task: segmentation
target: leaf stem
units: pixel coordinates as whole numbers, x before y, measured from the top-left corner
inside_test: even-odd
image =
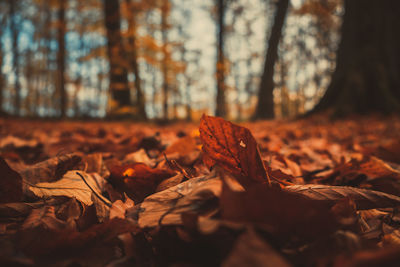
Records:
[[[76,172],[77,175],[81,177],[81,178],[90,189],[95,195],[98,198],[106,205],[111,208],[112,204],[110,201],[101,195],[92,188],[86,180],[83,175],[82,175],[78,172]]]

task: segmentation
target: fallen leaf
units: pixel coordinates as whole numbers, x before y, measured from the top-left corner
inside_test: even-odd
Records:
[[[244,266],[265,267],[273,267],[277,266],[282,267],[288,267],[292,265],[270,245],[263,240],[255,231],[255,230],[251,228],[239,236],[234,245],[232,250],[228,256],[224,261],[221,266],[228,267],[235,266],[240,267]]]
[[[110,216],[109,214],[110,219],[117,218],[125,219],[125,213],[127,209],[134,207],[134,203],[131,199],[127,197],[124,203],[122,200],[118,200],[113,203],[111,208],[110,209]]]
[[[347,197],[352,199],[356,203],[357,209],[363,210],[365,209],[384,208],[400,206],[400,197],[377,191],[357,188],[353,187],[339,186],[335,186],[319,185],[308,184],[306,185],[294,185],[285,187],[284,190],[290,192],[297,193],[309,197],[310,199],[329,202],[333,203],[343,198]]]
[[[161,182],[157,187],[155,191],[158,192],[165,190],[169,188],[177,185],[181,183],[184,179],[184,175],[182,174],[178,174],[174,176],[166,179]]]
[[[62,220],[58,226],[51,208],[45,208],[45,215],[39,216],[36,213],[33,217],[33,224],[27,224],[23,231],[19,232],[19,247],[27,254],[34,258],[42,260],[74,258],[79,255],[85,255],[88,251],[94,247],[103,245],[121,234],[132,232],[139,232],[137,226],[130,221],[117,218],[112,219],[100,224],[94,225],[82,232],[79,232],[75,229],[71,229],[63,228]]]
[[[35,185],[29,186],[29,189],[37,196],[41,198],[46,198],[56,196],[65,196],[75,198],[85,204],[89,206],[93,204],[92,197],[92,191],[77,173],[77,171],[68,171],[61,179],[55,182],[51,183],[39,183]],[[79,172],[85,176],[87,181],[91,187],[93,189],[99,193],[99,189],[93,178],[89,175],[87,175],[82,172]]]
[[[204,162],[209,168],[217,164],[236,177],[243,186],[247,186],[256,183],[270,183],[256,142],[250,131],[246,128],[236,125],[221,118],[203,115],[201,119],[199,131],[200,131],[200,138],[203,144]]]
[[[35,228],[40,226],[51,230],[59,230],[63,229],[66,225],[66,224],[63,220],[57,219],[55,215],[55,211],[54,207],[50,206],[45,206],[45,207],[38,209],[36,209],[32,210],[31,214],[27,217],[22,226],[23,230]]]
[[[29,215],[33,209],[37,209],[42,207],[46,205],[53,205],[55,206],[63,203],[67,201],[67,199],[61,198],[55,198],[57,199],[52,199],[44,201],[44,200],[32,203],[19,202],[13,203],[8,203],[0,204],[0,218],[24,217]]]
[[[173,159],[184,165],[192,165],[197,158],[199,157],[200,153],[199,153],[196,141],[193,137],[189,136],[185,136],[181,138],[180,138],[175,142],[171,145],[167,147],[167,148],[164,152],[167,156],[169,159]]]
[[[269,186],[266,184],[257,184],[247,187],[245,191],[235,191],[230,188],[229,184],[225,182],[229,176],[227,173],[220,172],[223,182],[220,200],[221,218],[237,222],[245,222],[260,223],[266,226],[266,229],[275,236],[283,240],[290,238],[313,238],[331,233],[336,230],[339,224],[331,210],[332,205],[320,201],[314,200],[303,195],[284,190],[277,186]]]
[[[155,160],[149,158],[145,150],[142,148],[137,151],[126,155],[123,161],[123,165],[137,163],[141,162],[151,167],[154,167],[155,165]]]
[[[28,140],[22,139],[18,137],[10,135],[3,137],[0,141],[0,148],[5,148],[3,147],[11,146],[15,148],[30,147],[32,148],[37,146],[38,144],[37,140],[33,139]]]
[[[106,167],[103,158],[103,153],[93,153],[82,157],[82,164],[84,164],[84,168],[83,170],[87,173],[98,173],[100,176],[105,177],[109,175],[109,172]]]
[[[162,169],[156,168],[152,169],[143,163],[136,163],[120,166],[115,166],[110,169],[111,174],[109,178],[108,177],[109,182],[122,192],[126,192],[129,197],[133,199],[136,203],[143,201],[144,198],[152,193],[154,193],[158,184],[163,180],[170,177],[174,176],[176,172],[168,169]]]
[[[64,221],[76,220],[79,219],[84,211],[85,206],[84,205],[80,205],[78,201],[74,198],[71,198],[58,209],[56,213],[57,218],[58,218]]]
[[[377,267],[382,266],[398,266],[400,259],[400,250],[399,246],[389,247],[391,248],[382,249],[378,248],[374,249],[360,251],[351,255],[340,255],[336,260],[333,265],[335,267],[350,267],[373,266]]]
[[[329,181],[334,180],[334,184],[339,185],[344,185],[351,184],[355,180],[361,176],[364,177],[364,180],[371,180],[381,178],[391,178],[396,180],[400,180],[400,171],[394,169],[389,165],[383,161],[375,157],[371,156],[363,156],[361,159],[353,158],[349,161],[345,163],[337,165],[332,171],[332,174],[327,176],[323,180]]]
[[[68,154],[48,159],[48,160],[40,162],[27,168],[21,172],[21,176],[27,181],[34,184],[40,182],[49,182],[54,181],[59,179],[69,170],[74,169],[78,164],[81,160],[81,156],[77,153],[71,153],[73,154]]]
[[[22,191],[22,178],[20,174],[9,167],[5,160],[0,156],[0,203],[15,202],[21,201],[23,196]]]
[[[212,173],[208,176],[193,178],[187,181],[165,190],[151,195],[129,212],[129,218],[137,218],[140,228],[149,228],[161,225],[178,225],[182,224],[181,214],[188,211],[200,214],[206,213],[217,208],[217,204],[209,206],[207,203],[212,202],[220,194],[221,186],[221,181],[215,175],[215,173]]]

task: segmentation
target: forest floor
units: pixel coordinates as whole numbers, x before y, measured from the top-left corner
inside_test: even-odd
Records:
[[[200,123],[177,123],[161,126],[155,124],[126,122],[82,122],[34,121],[15,119],[0,119],[0,266],[221,266],[396,266],[400,259],[400,117],[356,117],[344,120],[331,121],[324,117],[317,117],[295,121],[261,121],[237,125],[214,117],[204,116]]]

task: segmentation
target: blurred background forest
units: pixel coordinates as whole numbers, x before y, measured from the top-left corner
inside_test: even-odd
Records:
[[[28,117],[59,117],[82,118],[111,116],[126,116],[136,119],[198,119],[202,113],[210,113],[231,119],[242,120],[253,118],[293,117],[312,109],[321,99],[331,82],[336,65],[336,53],[345,27],[341,27],[346,8],[356,20],[359,15],[350,2],[357,2],[359,11],[369,5],[363,15],[373,20],[370,12],[377,13],[377,5],[374,1],[304,0],[87,0],[0,0],[0,64],[1,68],[0,85],[1,114]],[[399,4],[389,0],[389,4],[377,17],[392,11],[395,17]],[[395,71],[399,64],[395,61],[395,67],[383,73]],[[392,49],[387,48],[384,52],[392,57]],[[392,41],[394,48],[398,43],[398,38]],[[394,90],[399,91],[398,80]],[[353,73],[353,77],[364,77],[360,75]],[[391,28],[397,27],[398,19]],[[398,109],[397,101],[393,106]]]

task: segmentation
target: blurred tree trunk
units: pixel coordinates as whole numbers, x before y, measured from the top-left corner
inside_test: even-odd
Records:
[[[236,120],[241,121],[243,118],[242,114],[243,110],[242,104],[241,101],[241,92],[242,90],[240,88],[240,77],[241,73],[240,66],[240,62],[241,61],[237,60],[233,62],[232,67],[233,77],[235,88],[235,90],[237,94],[235,101],[236,111],[237,112],[236,116]]]
[[[24,74],[26,81],[26,86],[28,90],[28,94],[26,98],[26,105],[28,113],[26,114],[29,116],[34,116],[35,114],[34,96],[37,89],[36,83],[38,75],[37,75],[35,67],[33,58],[34,52],[31,48],[28,48],[25,52],[24,59],[25,65],[23,71],[24,69]]]
[[[73,102],[72,104],[74,113],[74,117],[81,117],[82,113],[81,111],[79,95],[80,91],[82,91],[83,87],[84,78],[82,74],[83,64],[78,64],[77,69],[78,67],[77,76],[73,82],[74,86],[73,98]],[[87,25],[87,21],[86,19],[82,19],[82,21],[79,25],[77,29],[76,29],[79,34],[79,45],[78,49],[83,53],[85,53],[86,49],[86,44],[84,40]],[[85,3],[81,1],[79,1],[76,7],[76,11],[78,15],[83,17],[83,11],[85,7]],[[101,85],[101,79],[98,73],[97,80]],[[99,90],[99,93],[101,93],[101,90]]]
[[[131,106],[131,100],[130,89],[128,84],[127,69],[127,65],[123,56],[123,49],[120,28],[120,8],[119,1],[115,0],[104,0],[104,5],[105,25],[107,36],[107,50],[109,61],[109,85],[112,98],[119,107],[127,106]]]
[[[148,65],[148,73],[152,73],[150,86],[152,89],[152,99],[151,103],[153,112],[155,115],[155,117],[158,117],[159,113],[157,107],[157,100],[158,96],[157,84],[157,76],[156,69],[149,64]]]
[[[281,98],[281,107],[280,105],[281,111],[281,115],[284,119],[285,118],[290,116],[290,107],[292,104],[290,100],[289,93],[289,91],[286,85],[287,75],[287,67],[286,63],[283,59],[282,56],[279,61],[279,69],[280,79],[279,83]]]
[[[40,84],[37,86],[41,89],[36,90],[34,105],[36,106],[35,111],[35,116],[40,116],[40,107],[50,109],[51,105],[48,100],[49,99],[51,100],[49,87],[51,87],[52,79],[51,77],[53,73],[49,70],[51,69],[52,59],[51,55],[52,51],[51,48],[52,36],[50,27],[47,26],[52,24],[52,17],[50,5],[50,0],[44,0],[41,4],[41,9],[44,15],[44,22],[40,30],[43,41],[43,51],[42,49],[43,59],[39,65],[40,73]]]
[[[0,116],[4,114],[3,103],[3,94],[5,82],[4,76],[2,72],[0,72]],[[3,51],[3,47],[0,43],[0,69],[2,69],[3,65],[4,52]],[[1,31],[2,25],[0,25],[0,40],[1,42],[2,33]]]
[[[6,24],[6,16],[2,16],[1,20],[0,21],[0,69],[2,69],[3,65],[4,58],[3,41],[2,41],[4,37],[3,35],[5,26]],[[0,71],[0,116],[4,114],[3,101],[3,95],[5,84],[5,79],[4,75],[2,71]]]
[[[226,88],[225,83],[225,76],[224,40],[225,31],[224,26],[225,9],[226,5],[226,0],[217,0],[217,55],[216,70],[217,88],[216,105],[215,116],[226,117],[227,113],[227,109],[225,95]]]
[[[284,24],[289,3],[289,0],[279,0],[277,3],[275,17],[268,43],[268,45],[264,67],[258,94],[258,100],[254,117],[256,119],[267,119],[274,118],[274,107],[273,96],[274,82],[273,80],[275,63],[278,57],[278,47],[282,34],[282,29]]]
[[[141,81],[140,71],[138,63],[137,42],[136,34],[137,36],[136,27],[137,29],[136,22],[136,15],[133,10],[133,6],[131,0],[125,0],[127,7],[128,20],[128,24],[129,44],[131,53],[130,54],[130,61],[131,67],[135,77],[134,83],[135,85],[137,105],[138,107],[138,116],[142,119],[147,119],[145,108],[145,98],[144,93],[142,87]]]
[[[192,121],[192,109],[191,104],[192,106],[191,96],[191,92],[190,88],[192,85],[192,79],[189,77],[187,77],[186,82],[186,88],[185,93],[186,103],[185,107],[186,113],[186,120],[188,121]]]
[[[354,113],[380,112],[387,113],[400,111],[400,37],[399,33],[400,25],[400,1],[396,0],[379,1],[367,0],[344,0],[345,12],[341,31],[342,35],[337,54],[336,68],[333,74],[331,82],[326,92],[318,104],[314,108],[311,113],[329,110],[339,116]]]
[[[15,98],[14,103],[14,110],[16,115],[21,115],[21,97],[20,72],[19,59],[20,55],[18,46],[19,30],[17,27],[16,16],[16,12],[18,1],[16,0],[8,0],[9,8],[10,29],[12,37],[12,50],[13,64],[13,68],[15,76],[14,83]]]
[[[58,33],[57,40],[58,44],[57,61],[57,84],[56,88],[57,88],[60,95],[60,117],[64,118],[66,115],[66,111],[67,97],[65,87],[65,57],[66,51],[65,46],[66,24],[65,16],[66,4],[66,0],[58,0],[59,7],[58,12]]]
[[[167,45],[168,39],[168,25],[167,18],[169,10],[169,0],[162,0],[161,13],[161,22],[162,44],[163,57],[162,62],[162,70],[163,82],[162,86],[163,98],[163,115],[164,119],[168,119],[168,95],[169,91],[168,70],[167,62],[168,60],[168,53],[167,49],[168,43]]]

